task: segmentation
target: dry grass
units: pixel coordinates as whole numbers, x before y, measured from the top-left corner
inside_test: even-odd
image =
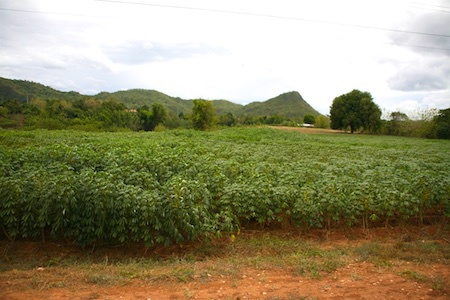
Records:
[[[103,247],[87,251],[63,243],[19,242],[0,242],[1,263],[0,281],[14,283],[19,289],[42,290],[57,288],[65,288],[69,289],[86,284],[101,286],[118,286],[127,284],[134,280],[140,280],[146,282],[187,282],[196,281],[207,282],[212,278],[223,276],[236,279],[241,278],[243,270],[288,270],[292,275],[320,280],[322,276],[329,274],[353,262],[369,262],[398,274],[408,280],[419,281],[442,291],[448,291],[448,278],[436,276],[413,268],[413,266],[427,267],[434,264],[448,267],[450,263],[450,244],[443,239],[438,240],[433,236],[427,239],[422,236],[405,243],[401,238],[374,237],[370,240],[339,239],[333,240],[325,240],[303,236],[301,233],[260,231],[245,231],[232,242],[227,238],[219,240],[199,242],[178,246],[147,249],[139,245],[131,245],[119,247]],[[407,264],[411,269],[404,269]],[[355,278],[362,276],[355,273]]]

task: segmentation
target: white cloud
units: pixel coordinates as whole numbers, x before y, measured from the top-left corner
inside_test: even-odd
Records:
[[[400,58],[392,57],[391,62],[396,65],[396,69],[392,76],[388,79],[388,84],[394,90],[407,91],[428,91],[433,92],[447,90],[450,88],[450,37],[450,20],[447,13],[439,12],[425,13],[413,16],[404,22],[409,31],[432,33],[431,35],[390,33],[390,38],[394,43],[404,45],[413,45],[418,47],[407,48],[409,51],[408,55]]]
[[[450,65],[446,64],[441,61],[435,61],[425,60],[414,63],[412,61],[398,69],[395,75],[388,79],[389,86],[394,90],[407,91],[429,91],[444,90],[450,88]]]

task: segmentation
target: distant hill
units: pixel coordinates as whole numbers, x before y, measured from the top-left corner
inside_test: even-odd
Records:
[[[178,113],[182,112],[186,114],[190,112],[193,106],[193,100],[185,100],[178,97],[172,97],[158,91],[141,89],[130,89],[132,90],[118,91],[113,93],[103,92],[94,96],[94,98],[101,100],[115,100],[125,104],[129,107],[141,107],[145,105],[150,106],[155,103],[161,103],[169,110]],[[239,113],[243,106],[226,100],[213,100],[214,106],[218,114],[225,114],[229,112],[235,115]]]
[[[69,92],[65,92],[59,91],[47,86],[37,83],[29,81],[23,80],[13,80],[0,77],[0,104],[4,101],[12,100],[16,100],[22,102],[36,98],[60,100],[74,100],[81,99],[85,96],[73,91]]]
[[[127,107],[134,108],[141,107],[145,105],[149,107],[155,103],[160,103],[164,105],[167,109],[176,112],[182,112],[184,113],[190,110],[192,106],[192,104],[180,98],[175,98],[167,95],[158,91],[153,90],[137,89],[131,89],[131,90],[112,92],[114,93],[103,92],[98,94],[92,97],[101,100],[114,100],[118,102],[124,103]]]
[[[155,90],[135,89],[110,93],[108,92],[102,92],[93,96],[86,96],[74,91],[68,92],[62,92],[41,84],[23,80],[13,80],[0,77],[0,103],[10,100],[16,100],[23,102],[37,98],[45,99],[66,100],[72,101],[85,98],[94,98],[100,100],[113,100],[123,103],[128,107],[133,108],[141,107],[145,105],[151,107],[152,104],[159,103],[163,105],[170,111],[175,114],[184,113],[189,113],[193,106],[193,100],[187,100],[170,96]],[[218,114],[222,114],[231,113],[236,116],[248,115],[249,116],[271,116],[276,115],[298,119],[303,118],[305,114],[321,115],[306,102],[298,92],[294,91],[282,94],[276,97],[263,102],[253,102],[247,105],[237,104],[227,100],[213,100],[213,104]]]
[[[256,116],[265,115],[277,115],[284,116],[290,118],[295,118],[299,117],[303,118],[306,114],[317,115],[321,114],[318,112],[307,103],[298,92],[294,91],[292,92],[285,93],[273,98],[272,98],[263,102],[254,102],[247,105],[243,107],[241,114],[246,115]]]

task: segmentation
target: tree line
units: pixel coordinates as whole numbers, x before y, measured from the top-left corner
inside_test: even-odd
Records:
[[[283,125],[292,126],[303,122],[303,120],[291,119],[287,117],[278,115],[264,116],[252,116],[246,115],[236,116],[231,113],[217,114],[211,101],[199,99],[193,101],[193,109],[188,113],[181,112],[177,114],[159,103],[155,103],[150,106],[144,105],[135,109],[129,109],[126,105],[115,100],[100,100],[93,98],[70,100],[61,100],[36,98],[28,102],[22,102],[15,100],[8,100],[0,104],[0,128],[48,129],[53,130],[68,129],[90,131],[121,131],[125,130],[138,131],[152,131],[161,129],[190,128],[205,130],[220,126],[255,125],[265,124],[270,125]],[[315,118],[317,125],[324,128],[328,127],[328,119],[324,116],[308,116],[304,118]]]
[[[422,113],[421,117],[417,119],[410,119],[406,114],[399,112],[393,112],[384,120],[381,119],[382,111],[374,102],[370,93],[357,90],[353,90],[334,99],[330,109],[331,128],[334,129],[348,130],[352,133],[357,132],[379,133],[389,135],[426,138],[431,138],[450,139],[450,108],[439,110],[432,110]]]
[[[299,126],[302,122],[320,128],[328,128],[346,130],[352,133],[358,132],[413,137],[450,139],[450,108],[442,110],[432,110],[422,114],[421,118],[411,119],[406,114],[399,112],[393,112],[384,119],[381,118],[383,112],[374,102],[370,93],[357,90],[353,90],[334,99],[330,109],[330,116],[322,116],[307,115],[301,120],[288,118],[280,115],[262,116],[253,116],[245,115],[235,116],[231,113],[221,114],[216,114],[212,101],[198,99],[193,101],[193,107],[190,113],[175,113],[166,109],[162,104],[155,103],[150,107],[145,105],[135,109],[128,109],[125,104],[112,100],[100,100],[92,98],[78,99],[74,100],[34,99],[26,103],[15,100],[9,100],[0,104],[0,128],[51,129],[69,129],[89,131],[152,131],[161,129],[190,128],[201,130],[207,130],[219,126],[258,125],[274,125]]]

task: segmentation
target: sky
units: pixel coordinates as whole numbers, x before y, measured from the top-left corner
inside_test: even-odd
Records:
[[[450,0],[248,0],[4,0],[0,0],[0,77],[33,81],[64,91],[76,91],[86,95],[138,88],[156,90],[171,96],[186,99],[223,99],[242,104],[270,99],[286,92],[298,91],[307,102],[322,114],[328,114],[333,99],[354,89],[370,92],[376,104],[385,112],[401,111],[407,113],[436,108],[441,109],[450,107]]]

